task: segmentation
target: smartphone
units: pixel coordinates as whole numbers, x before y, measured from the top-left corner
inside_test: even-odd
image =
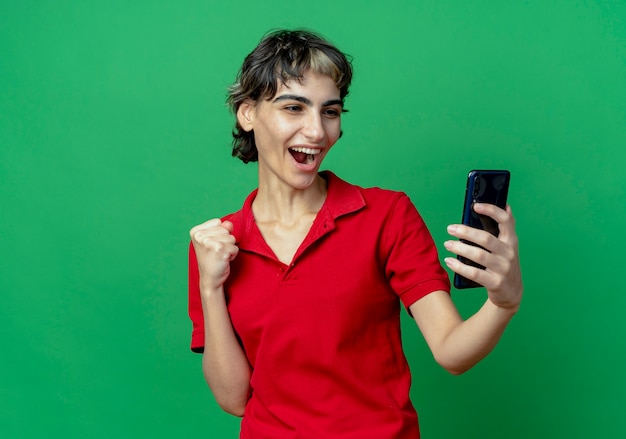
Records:
[[[510,178],[510,172],[506,170],[473,170],[468,173],[462,219],[462,224],[488,231],[495,236],[499,235],[498,223],[491,218],[486,216],[477,214],[473,209],[474,203],[486,203],[493,204],[503,209],[506,207]],[[454,280],[454,286],[458,289],[474,288],[483,286],[475,282],[455,273]],[[456,256],[459,260],[467,264],[483,269],[486,268],[466,258],[461,256]],[[473,245],[478,246],[477,244],[464,240],[461,241]]]

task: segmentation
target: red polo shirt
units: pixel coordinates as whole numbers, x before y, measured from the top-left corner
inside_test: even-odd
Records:
[[[402,347],[400,332],[400,301],[407,307],[429,293],[438,290],[450,291],[449,278],[439,262],[436,247],[420,215],[405,194],[376,188],[364,189],[347,183],[329,172],[323,172],[328,184],[327,198],[290,265],[281,263],[264,240],[255,223],[251,208],[256,192],[249,195],[241,210],[224,218],[232,222],[240,252],[231,265],[231,274],[224,287],[232,323],[252,367],[251,394],[241,425],[241,438],[382,439],[419,438],[417,415],[409,399],[410,373]],[[189,313],[193,323],[192,350],[202,352],[204,342],[204,329],[197,263],[192,245],[189,254]]]

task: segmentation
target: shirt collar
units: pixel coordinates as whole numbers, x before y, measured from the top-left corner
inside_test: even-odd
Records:
[[[334,229],[334,222],[341,216],[358,211],[367,205],[359,188],[343,180],[330,171],[322,171],[319,175],[327,181],[327,194],[326,199],[316,218],[316,223],[320,220],[327,223],[327,233]],[[234,234],[241,249],[249,249],[254,248],[258,251],[264,248],[269,249],[256,226],[252,209],[252,204],[257,195],[258,189],[254,189],[248,196],[244,202],[242,209],[227,219],[234,223]],[[320,236],[309,236],[309,238],[316,239]]]
[[[366,204],[362,194],[357,186],[350,184],[338,177],[330,171],[324,171],[319,174],[327,181],[327,197],[321,210],[327,209],[334,220],[343,215],[354,212],[363,208]]]

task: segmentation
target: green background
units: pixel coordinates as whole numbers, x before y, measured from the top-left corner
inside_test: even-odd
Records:
[[[304,26],[321,32],[354,57],[356,73],[344,120],[344,135],[324,164],[352,183],[407,191],[427,221],[443,256],[446,225],[460,220],[466,173],[473,168],[510,168],[512,175],[510,201],[516,214],[526,292],[522,306],[497,349],[473,370],[457,378],[436,366],[418,330],[404,314],[405,342],[414,377],[412,392],[424,438],[626,438],[626,368],[623,270],[626,143],[626,4],[621,1],[355,1],[319,0],[314,2],[210,1],[0,1],[0,436],[10,438],[58,437],[93,438],[237,437],[239,420],[220,411],[202,378],[200,356],[189,352],[190,323],[186,314],[188,229],[201,221],[236,210],[256,182],[255,164],[245,165],[229,156],[232,118],[224,104],[225,92],[243,58],[269,28]],[[483,289],[452,292],[463,315],[469,315],[486,299]]]

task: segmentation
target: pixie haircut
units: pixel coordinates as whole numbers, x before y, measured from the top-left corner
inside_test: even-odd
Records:
[[[304,30],[277,30],[267,34],[245,59],[233,85],[229,87],[227,103],[235,115],[243,101],[250,100],[257,102],[261,99],[270,100],[276,93],[280,83],[285,84],[291,80],[301,80],[308,69],[318,74],[327,76],[334,80],[340,92],[342,102],[348,94],[353,72],[350,59],[333,45],[316,33]],[[258,161],[258,153],[254,138],[254,133],[243,130],[238,121],[233,132],[232,155],[240,159],[245,163]]]

